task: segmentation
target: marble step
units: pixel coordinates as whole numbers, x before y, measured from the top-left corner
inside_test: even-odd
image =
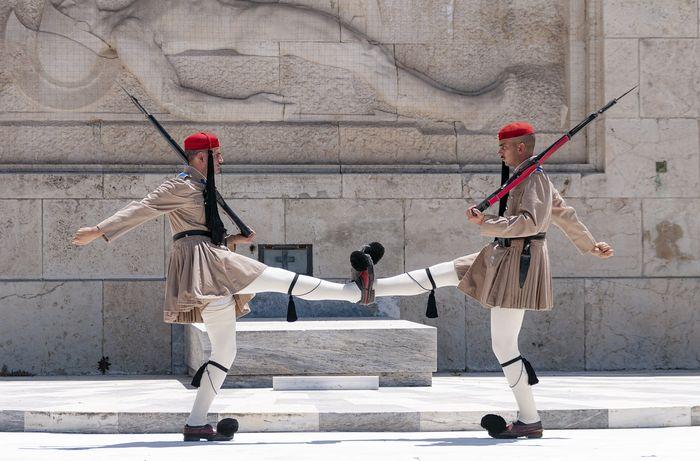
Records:
[[[501,372],[435,375],[432,387],[388,387],[375,390],[276,391],[272,389],[223,389],[216,398],[207,419],[211,423],[226,417],[238,418],[241,432],[358,431],[448,431],[481,430],[479,423],[483,414],[496,413],[511,421],[516,416],[515,401]],[[106,376],[0,377],[0,432],[15,431],[101,433],[181,433],[197,391],[188,385],[188,376]],[[544,372],[539,374],[540,382],[535,388],[539,412],[545,429],[575,429],[700,426],[700,373],[675,371],[650,373]]]
[[[379,376],[275,376],[273,379],[273,390],[283,391],[284,390],[377,390],[379,387]]]
[[[431,386],[432,374],[437,368],[437,337],[436,328],[404,320],[372,318],[368,319],[306,319],[291,323],[284,320],[254,319],[238,321],[237,327],[237,356],[223,387],[272,387],[273,376],[357,376],[378,375],[380,386]],[[204,324],[190,324],[185,326],[185,362],[191,376],[210,356],[211,347]]]

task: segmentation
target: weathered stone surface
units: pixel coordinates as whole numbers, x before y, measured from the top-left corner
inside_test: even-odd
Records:
[[[697,295],[700,285],[699,279],[689,278],[667,279],[586,279],[586,370],[696,369],[700,363],[700,318],[697,311]]]
[[[454,7],[451,0],[412,0],[408,1],[386,0],[373,1],[363,0],[340,0],[340,15],[351,27],[368,36],[371,40],[383,43],[424,43],[440,40],[452,40]],[[345,27],[343,27],[342,41],[356,41],[358,37]]]
[[[0,429],[4,432],[24,432],[24,411],[12,410],[2,410],[0,413]]]
[[[641,227],[642,215],[641,201],[632,199],[567,199],[567,205],[574,207],[580,220],[589,230],[597,241],[604,241],[613,246],[615,253],[613,257],[608,259],[601,259],[588,254],[582,255],[560,229],[551,226],[547,236],[552,272],[554,277],[604,277],[641,276],[642,268],[642,231]]]
[[[443,262],[452,260],[465,255],[480,251],[482,247],[492,239],[482,237],[477,227],[467,221],[466,212],[470,203],[464,199],[442,200],[408,200],[405,207],[405,253],[406,269],[413,270]],[[382,273],[386,273],[382,268]]]
[[[289,323],[284,320],[269,321],[261,320],[240,321],[237,325],[237,348],[236,365],[228,373],[233,376],[328,375],[374,375],[388,373],[404,373],[408,375],[434,372],[436,367],[436,332],[434,328],[400,320],[329,320],[315,319]],[[187,350],[187,363],[190,370],[196,370],[209,354],[211,346],[203,324],[194,324],[186,326]]]
[[[244,222],[256,232],[256,236],[255,243],[260,244],[266,243],[273,244],[285,243],[285,205],[284,200],[278,199],[236,199],[225,197],[226,201],[229,205]],[[240,232],[222,212],[222,219],[226,219],[225,224],[230,233],[234,234]]]
[[[700,276],[700,242],[697,237],[700,232],[700,200],[685,200],[665,199],[653,200],[643,201],[644,215],[644,263],[643,274],[648,277],[667,276],[688,276],[695,277]]]
[[[696,9],[698,4],[693,0],[606,0],[603,4],[603,17],[604,33],[606,37],[693,37],[697,36],[698,19]]]
[[[352,63],[354,51],[344,44],[314,43],[282,44],[283,56],[280,66],[281,93],[296,104],[288,109],[299,115],[318,115],[373,114],[376,109],[388,112],[396,112],[389,103],[364,77],[363,67],[360,62]],[[342,59],[343,63],[335,63],[335,59]]]
[[[42,206],[40,200],[0,200],[0,215],[4,217],[0,223],[0,241],[2,241],[2,258],[0,258],[0,278],[4,279],[15,278],[42,278],[42,251],[41,247],[42,223],[41,210]]]
[[[36,374],[98,374],[97,364],[102,356],[102,291],[100,282],[1,282],[0,287],[0,310],[3,320],[0,324],[0,367],[6,365],[10,370],[25,371]]]
[[[267,163],[278,164],[333,164],[338,163],[339,150],[338,129],[337,125],[308,123],[298,123],[285,125],[267,124],[260,123],[226,127],[221,129],[222,151],[232,153],[226,156],[226,162],[236,164],[263,164]]]
[[[678,427],[689,426],[691,421],[691,409],[688,407],[673,407],[669,408],[613,408],[609,409],[609,428],[614,429],[622,428],[667,427]]]
[[[428,294],[406,297],[398,297],[401,310],[401,318],[407,320],[435,327],[437,329],[438,371],[463,371],[466,367],[466,310],[467,304],[465,295],[455,289],[444,288],[436,291],[436,300],[439,317],[435,319],[430,319],[425,316]]]
[[[144,413],[137,413],[133,412],[125,413],[117,413],[118,425],[118,433],[122,434],[135,433],[141,434],[146,433],[181,433],[183,422],[187,419],[189,413],[160,413],[156,412]]]
[[[484,415],[483,412],[477,411],[420,411],[420,432],[435,432],[451,430],[468,431],[482,430],[480,423],[481,419]],[[507,419],[508,415],[503,415],[503,412],[498,412]],[[514,413],[513,417],[517,417]]]
[[[187,52],[167,57],[176,71],[181,86],[225,98],[245,98],[256,93],[280,93],[280,64],[278,56],[242,55],[232,52],[213,52]]]
[[[461,189],[462,183],[460,174],[369,174],[343,174],[343,198],[394,198],[398,199],[409,198],[454,198],[461,197]]]
[[[306,413],[248,413],[244,414],[232,413],[219,413],[219,419],[228,418],[236,418],[239,422],[240,432],[283,432],[298,431],[315,432],[319,431],[319,413],[312,412]]]
[[[147,123],[102,123],[99,129],[99,159],[107,163],[118,164],[175,164],[182,161],[178,155],[174,153],[170,147],[157,130]],[[176,141],[183,140],[185,136],[180,136],[176,129],[167,129]],[[193,130],[192,132],[202,130]]]
[[[163,247],[164,235],[163,216],[149,221],[116,241],[107,243],[101,238],[88,245],[80,247],[71,244],[72,237],[77,229],[82,226],[95,225],[127,204],[118,200],[45,200],[43,206],[43,235],[44,277],[49,278],[125,278],[163,277],[164,271],[164,251]]]
[[[3,163],[32,164],[51,163],[94,163],[98,153],[97,149],[98,131],[97,125],[88,123],[52,124],[29,124],[8,122],[10,123],[0,123],[0,139],[22,139],[23,143],[3,143],[0,147],[0,157]]]
[[[536,370],[550,370],[573,371],[584,369],[584,280],[555,279],[553,283],[554,299],[554,309],[546,312],[526,312],[520,335],[520,351],[533,365]],[[500,371],[501,367],[492,351],[490,335],[490,311],[481,307],[477,302],[467,298],[469,306],[466,319],[467,329],[467,369],[475,371]]]
[[[23,173],[0,174],[0,198],[20,198],[24,199],[35,198],[102,198],[102,176],[98,174],[49,174],[39,173],[35,174]]]
[[[700,39],[690,40],[686,39],[672,40],[642,39],[639,45],[640,53],[640,113],[642,117],[698,117],[700,113],[700,76],[697,71],[700,66]]]
[[[341,124],[340,129],[340,161],[345,164],[398,164],[402,163],[415,164],[456,163],[455,136],[453,125],[442,123],[428,125],[384,126],[364,126]]]
[[[639,40],[633,39],[605,39],[604,44],[604,87],[605,91],[604,98],[607,101],[618,97],[626,91],[639,84]],[[633,118],[639,116],[639,91],[635,91],[618,102],[614,109],[606,113],[607,118]],[[650,89],[655,93],[656,89]],[[625,69],[624,73],[619,71]]]
[[[698,124],[696,120],[682,119],[610,119],[606,121],[606,153],[605,182],[596,177],[594,182],[587,186],[588,181],[584,178],[584,188],[586,196],[630,197],[696,197],[699,181],[698,172],[700,159],[698,155]],[[657,162],[666,162],[667,172],[657,172]]]
[[[288,200],[286,206],[286,243],[313,243],[314,275],[324,278],[346,278],[350,276],[349,253],[371,241],[379,241],[385,246],[386,252],[380,266],[384,273],[397,273],[403,271],[403,207],[401,201],[393,200],[364,200],[331,199],[327,200]]]
[[[33,432],[55,432],[59,431],[65,433],[106,433],[110,434],[117,433],[118,429],[118,416],[116,413],[94,412],[33,411],[27,411],[25,414],[25,430]]]
[[[346,431],[350,430],[364,432],[392,431],[399,432],[416,432],[420,430],[420,414],[416,412],[396,412],[362,413],[321,413],[319,416],[319,431]]]
[[[608,429],[608,409],[571,409],[569,410],[538,410],[544,427],[548,427],[562,429]]]
[[[176,176],[175,172],[166,175],[156,174],[104,174],[104,198],[109,199],[125,199],[140,200],[154,190],[165,181]],[[217,181],[217,189],[221,189]]]
[[[236,199],[247,198],[257,199],[262,198],[341,198],[342,178],[339,174],[224,174],[221,180],[217,182],[217,187],[224,196]]]
[[[110,282],[105,281],[103,290],[104,332],[104,355],[110,358],[111,366],[109,371],[113,373],[154,374],[171,373],[171,325],[163,322],[163,314],[164,282],[158,281]]]

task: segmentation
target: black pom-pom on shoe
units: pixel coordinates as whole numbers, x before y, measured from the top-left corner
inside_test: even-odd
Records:
[[[216,430],[217,433],[225,437],[232,437],[238,430],[239,426],[237,420],[232,418],[225,418],[218,422]]]
[[[355,251],[351,252],[350,260],[352,268],[358,272],[361,272],[367,269],[369,265],[369,262],[366,254],[361,251]]]
[[[504,418],[498,415],[488,414],[481,418],[481,426],[488,431],[489,435],[495,435],[503,432],[506,430],[507,424]]]
[[[377,242],[372,242],[363,247],[362,251],[370,256],[372,260],[373,264],[377,264],[382,258],[385,252],[385,249],[381,243]]]

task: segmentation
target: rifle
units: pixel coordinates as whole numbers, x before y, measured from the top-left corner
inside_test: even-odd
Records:
[[[551,145],[537,155],[530,157],[524,164],[522,168],[517,171],[493,193],[476,206],[475,208],[482,212],[498,201],[507,194],[511,190],[523,181],[556,151],[565,144],[578,132],[600,115],[637,87],[635,86],[617,98],[612,99],[604,106],[600,109],[592,113],[585,119],[573,128],[563,135]]]
[[[128,95],[132,102],[146,117],[155,127],[176,153],[178,153],[183,160],[188,163],[187,155],[177,142],[175,141],[153,115],[148,112],[134,96],[129,93],[126,89],[122,87],[123,91]],[[243,236],[247,237],[251,235],[252,231],[236,214],[227,204],[217,189],[216,194],[216,200],[218,204],[235,224],[240,230]]]

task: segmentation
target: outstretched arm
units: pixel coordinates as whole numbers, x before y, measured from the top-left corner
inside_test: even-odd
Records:
[[[133,201],[113,215],[100,223],[96,226],[80,228],[73,237],[72,243],[76,245],[85,245],[102,236],[107,242],[117,239],[127,232],[151,219],[181,207],[187,204],[187,199],[175,193],[175,184],[167,181],[156,189],[139,202]]]
[[[596,242],[594,238],[585,225],[580,221],[574,208],[570,206],[568,206],[557,190],[553,186],[552,213],[552,222],[561,229],[566,236],[579,251],[581,254],[590,253],[601,258],[607,258],[612,256],[614,252],[611,246],[604,242]]]

